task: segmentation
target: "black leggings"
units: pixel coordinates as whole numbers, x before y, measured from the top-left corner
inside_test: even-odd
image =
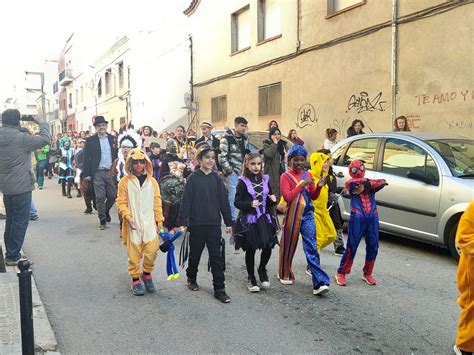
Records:
[[[255,266],[255,256],[256,250],[254,249],[247,249],[245,255],[245,259],[247,271],[249,276],[254,276]],[[267,247],[263,249],[261,253],[260,264],[259,268],[265,268],[271,256],[272,250],[270,247]]]

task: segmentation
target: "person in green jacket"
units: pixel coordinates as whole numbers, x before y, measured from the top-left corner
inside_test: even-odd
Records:
[[[48,154],[50,150],[50,147],[51,146],[47,145],[37,151],[37,181],[38,187],[39,189],[43,189],[44,183],[44,176],[45,172],[48,167],[49,160],[48,159]]]

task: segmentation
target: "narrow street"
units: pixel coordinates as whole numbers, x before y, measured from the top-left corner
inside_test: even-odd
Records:
[[[33,272],[41,296],[56,335],[61,353],[300,353],[334,354],[338,353],[439,354],[450,353],[455,336],[458,314],[456,280],[456,265],[445,250],[387,235],[382,235],[375,273],[379,283],[375,288],[367,285],[360,279],[365,251],[362,243],[346,288],[335,285],[333,276],[340,260],[329,247],[321,253],[322,265],[332,278],[330,293],[324,297],[313,296],[310,279],[305,273],[305,260],[300,244],[295,258],[296,282],[292,287],[279,284],[276,275],[278,247],[274,251],[269,266],[272,285],[270,290],[251,295],[247,290],[243,251],[235,255],[227,243],[226,287],[233,302],[225,306],[213,298],[211,279],[207,269],[207,252],[204,253],[198,280],[202,291],[192,293],[185,286],[185,272],[178,280],[166,281],[165,256],[160,252],[154,276],[158,291],[137,298],[130,293],[125,250],[119,239],[117,216],[114,209],[110,226],[106,231],[99,231],[97,215],[83,215],[84,203],[79,197],[71,200],[61,197],[59,185],[54,180],[47,180],[45,190],[33,192],[40,219],[30,223],[24,250],[34,262]]]

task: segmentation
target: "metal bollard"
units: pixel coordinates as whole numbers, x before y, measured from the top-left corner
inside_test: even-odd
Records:
[[[6,273],[6,267],[4,258],[3,253],[2,247],[0,244],[0,273]]]
[[[33,317],[32,290],[31,276],[33,272],[29,269],[30,265],[29,260],[22,260],[18,262],[18,267],[20,271],[17,275],[19,279],[19,291],[20,305],[21,327],[22,353],[24,355],[34,355],[34,340]]]

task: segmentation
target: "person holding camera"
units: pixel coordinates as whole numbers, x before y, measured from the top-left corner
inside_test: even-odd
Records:
[[[21,249],[23,245],[30,217],[30,211],[32,199],[32,192],[35,188],[36,177],[31,164],[31,156],[34,151],[51,143],[51,137],[48,123],[36,118],[31,121],[39,125],[39,135],[31,135],[28,130],[20,127],[21,113],[16,109],[7,109],[2,114],[2,126],[0,130],[0,190],[3,194],[3,198],[6,214],[6,221],[4,235],[4,240],[6,248],[6,257],[5,262],[7,266],[16,266],[21,258]]]

